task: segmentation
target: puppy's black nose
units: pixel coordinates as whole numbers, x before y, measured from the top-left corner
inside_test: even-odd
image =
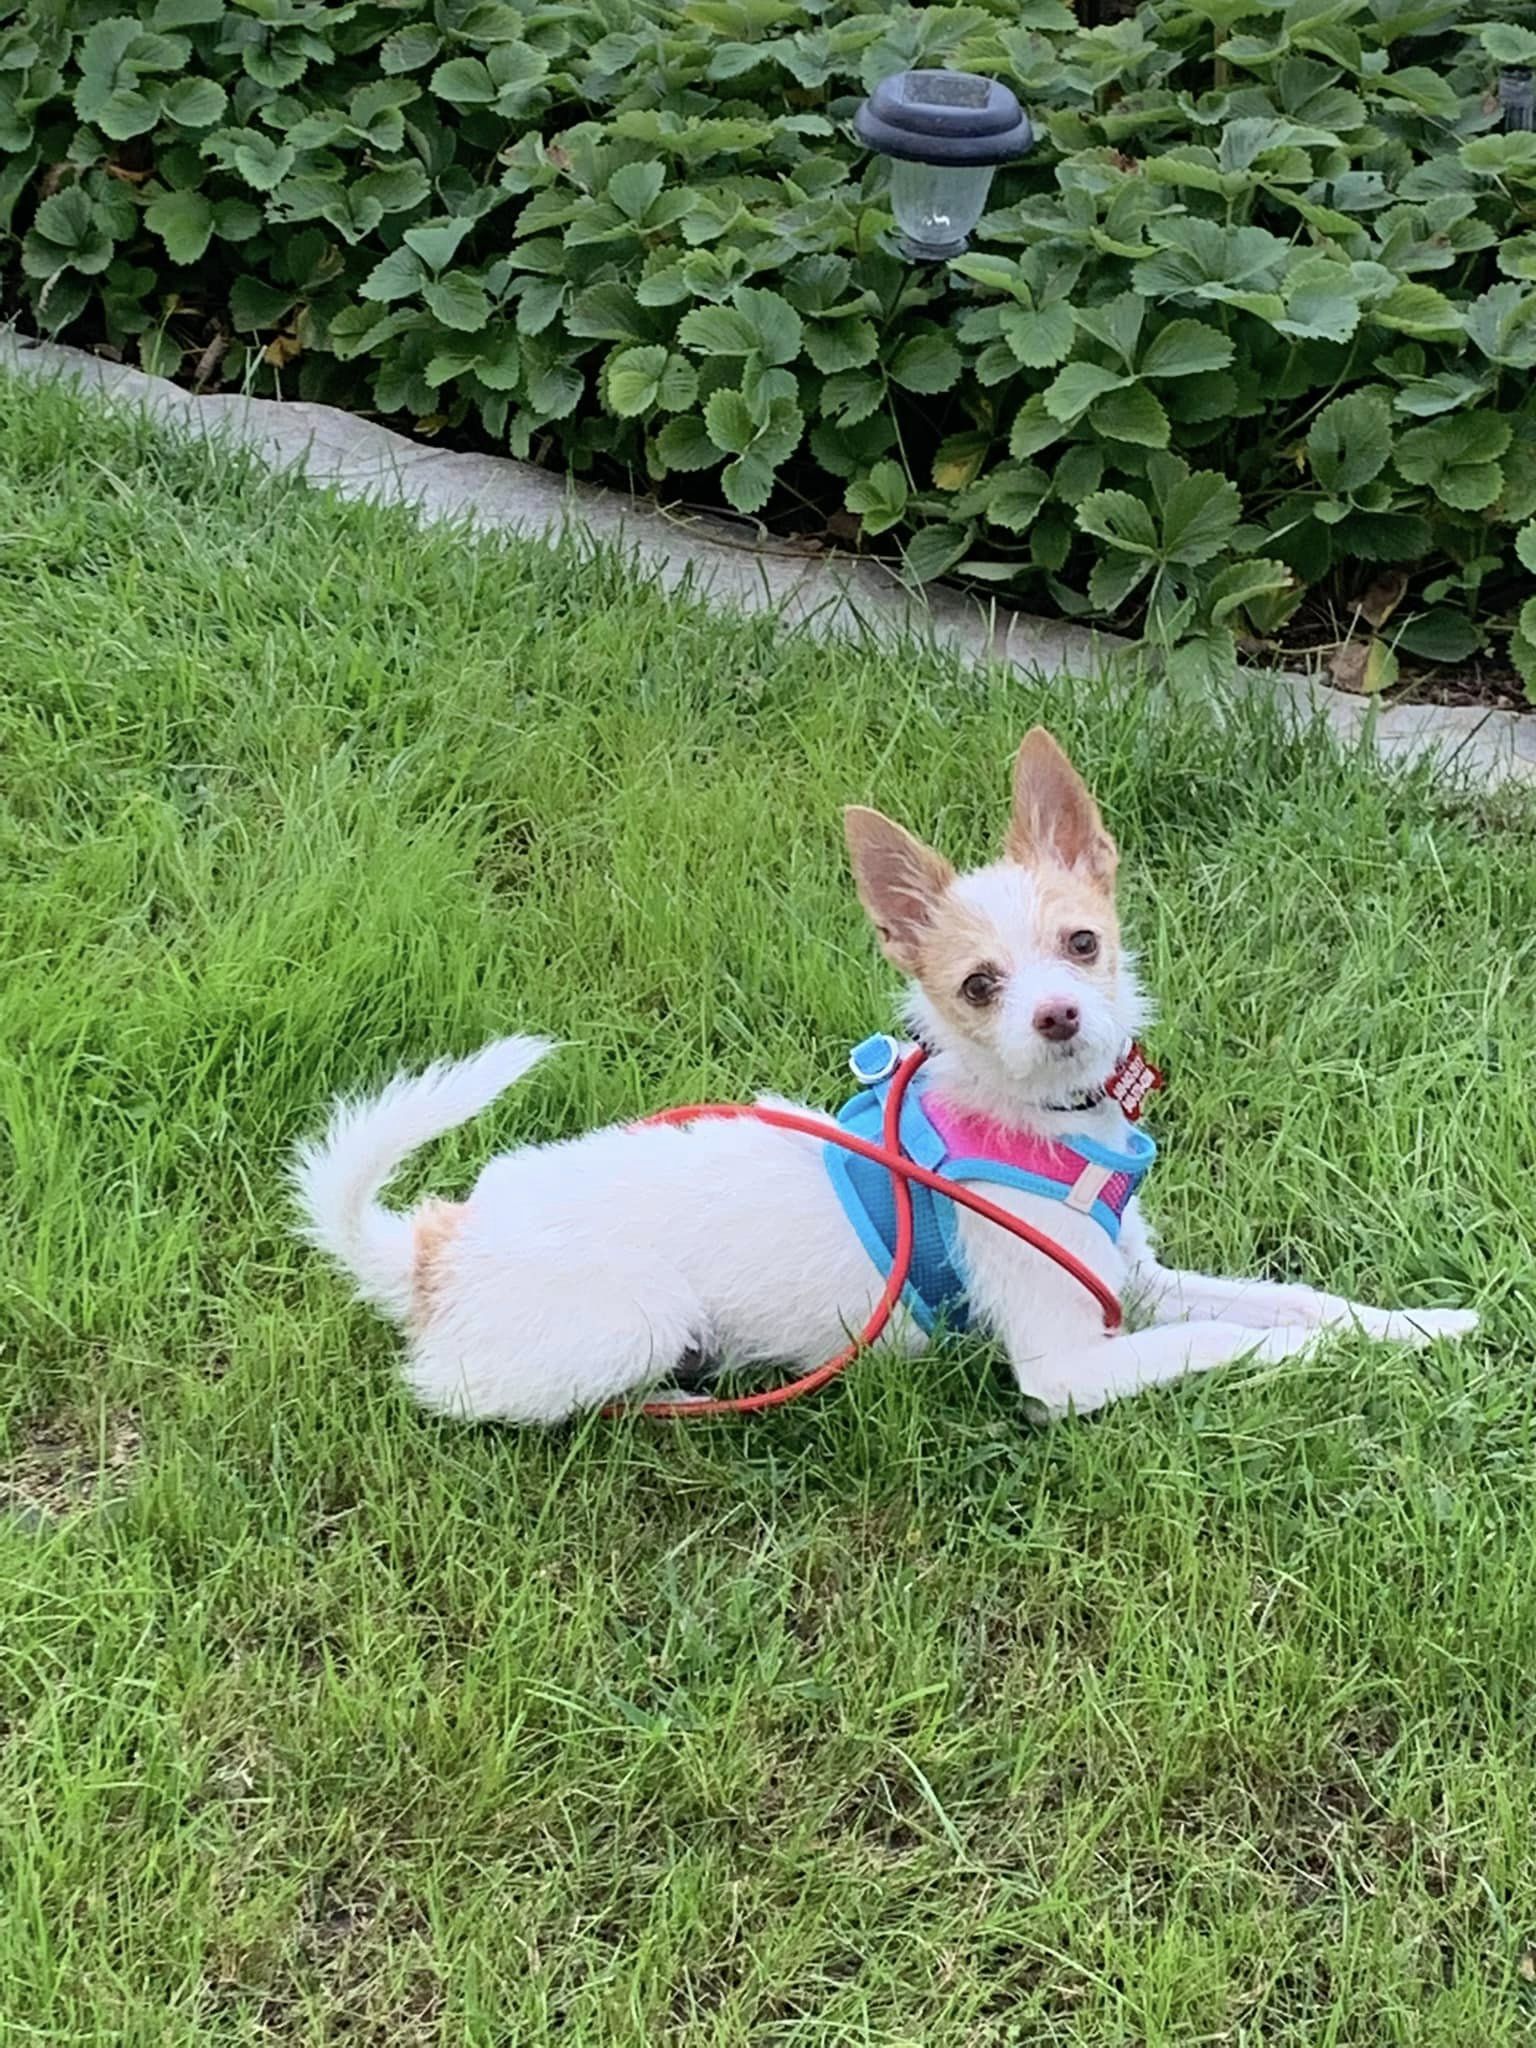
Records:
[[[1064,1000],[1050,1000],[1038,1006],[1032,1019],[1035,1030],[1050,1043],[1067,1043],[1076,1036],[1080,1027],[1080,1012],[1077,1004]]]

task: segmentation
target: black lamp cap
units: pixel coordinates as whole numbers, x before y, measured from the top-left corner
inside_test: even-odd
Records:
[[[881,81],[856,114],[854,126],[858,138],[870,148],[892,158],[943,166],[985,166],[1013,160],[1028,152],[1034,140],[1032,128],[1015,94],[1000,82],[969,73],[943,69],[904,71]]]

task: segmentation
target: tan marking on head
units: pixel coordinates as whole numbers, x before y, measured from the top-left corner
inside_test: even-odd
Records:
[[[991,918],[982,911],[950,895],[942,901],[920,947],[912,971],[921,988],[942,1016],[962,1032],[975,1033],[980,1013],[959,993],[966,976],[992,966],[1004,979],[1012,968],[1012,951]]]
[[[960,991],[968,975],[992,967],[1003,981],[1017,968],[1033,960],[1059,958],[1108,991],[1114,988],[1119,965],[1120,931],[1112,885],[1094,874],[1053,864],[1030,868],[1030,903],[1027,921],[1006,926],[978,904],[946,891],[920,941],[911,971],[935,1009],[954,1029],[968,1037],[986,1037],[988,1010],[970,1003]],[[1090,962],[1079,961],[1064,949],[1069,934],[1082,929],[1092,930],[1101,941],[1098,956]],[[979,873],[1006,878],[1010,862]]]
[[[412,1319],[417,1329],[423,1329],[429,1322],[445,1286],[445,1255],[461,1227],[468,1205],[429,1198],[413,1213]]]
[[[1090,791],[1059,744],[1044,728],[1036,727],[1026,736],[1019,749],[1013,773],[1013,807],[1005,845],[1007,857],[1032,868],[1054,865],[1082,871],[1111,886],[1119,856]]]

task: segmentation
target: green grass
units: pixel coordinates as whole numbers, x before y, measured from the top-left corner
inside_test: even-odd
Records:
[[[1536,836],[1530,811],[1391,785],[1265,719],[969,677],[935,654],[835,651],[638,586],[611,557],[467,544],[248,473],[34,390],[0,384],[0,1037],[4,1122],[0,1483],[24,1501],[61,1442],[118,1448],[108,1481],[63,1475],[76,1512],[0,1522],[0,2034],[17,2043],[665,2044],[682,2048],[1506,2044],[1536,2036],[1536,1440],[1531,1313]],[[1153,1044],[1172,1070],[1150,1203],[1178,1262],[1290,1274],[1369,1297],[1476,1302],[1487,1326],[1473,1346],[1418,1357],[1345,1343],[1306,1368],[1226,1372],[1045,1433],[1027,1427],[1001,1362],[975,1343],[905,1366],[867,1364],[813,1404],[749,1423],[496,1433],[423,1420],[396,1390],[393,1337],[287,1236],[281,1165],[333,1091],[521,1027],[564,1034],[569,1050],[421,1172],[453,1188],[498,1144],[760,1084],[835,1099],[846,1045],[886,1019],[892,995],[842,869],[838,806],[872,798],[969,858],[993,841],[1018,732],[1044,715],[1089,770],[1124,848],[1128,918],[1164,1010]]]

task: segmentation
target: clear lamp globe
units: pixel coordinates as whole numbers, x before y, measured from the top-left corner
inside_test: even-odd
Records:
[[[913,260],[936,263],[962,254],[982,215],[993,177],[993,165],[941,165],[898,160],[891,165],[890,197],[902,252]]]

